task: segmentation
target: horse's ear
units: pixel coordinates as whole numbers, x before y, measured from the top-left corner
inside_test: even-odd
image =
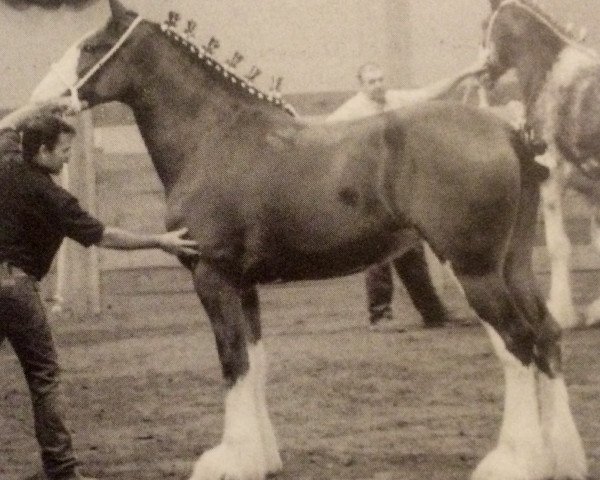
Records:
[[[117,19],[119,18],[123,18],[126,16],[127,10],[119,0],[109,0],[110,9],[112,14],[113,18]]]

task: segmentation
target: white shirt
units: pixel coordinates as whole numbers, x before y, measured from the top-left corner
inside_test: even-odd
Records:
[[[374,101],[368,97],[361,91],[348,100],[326,118],[326,122],[330,122],[347,121],[366,117],[413,104],[419,102],[429,100],[426,89],[405,89],[401,90],[387,90],[385,96],[386,102],[383,104]],[[516,129],[522,128],[525,122],[525,113],[523,103],[513,100],[504,105],[487,107],[485,108],[507,121]]]
[[[362,118],[378,114],[382,112],[399,108],[419,102],[428,100],[425,89],[405,89],[401,90],[387,90],[385,94],[385,103],[383,104],[370,99],[362,90],[348,100],[326,118],[327,122],[345,121]]]

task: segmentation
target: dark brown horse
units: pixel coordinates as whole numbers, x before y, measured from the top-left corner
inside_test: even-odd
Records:
[[[548,307],[562,327],[572,327],[580,322],[573,304],[569,274],[570,241],[565,231],[562,210],[562,202],[565,188],[575,189],[588,199],[592,210],[592,243],[600,251],[600,230],[596,222],[600,215],[600,57],[581,43],[581,35],[575,37],[572,32],[559,24],[532,2],[523,0],[506,0],[501,2],[491,0],[492,12],[486,36],[486,42],[489,53],[489,74],[493,83],[510,68],[516,71],[526,112],[526,120],[535,137],[548,144],[547,153],[539,160],[550,168],[550,178],[542,187],[543,208],[546,231],[546,241],[551,259],[551,286]],[[586,324],[600,322],[600,298],[586,310]]]
[[[540,479],[554,476],[582,478],[586,470],[580,441],[572,420],[560,365],[559,328],[548,313],[536,288],[531,263],[539,181],[546,174],[511,127],[492,115],[457,104],[430,103],[354,122],[335,125],[308,125],[289,115],[281,101],[262,92],[169,28],[140,19],[117,1],[110,0],[112,15],[105,27],[74,44],[34,93],[38,99],[71,92],[93,105],[116,100],[130,106],[167,194],[167,227],[186,226],[201,247],[198,261],[184,261],[192,271],[195,287],[212,324],[227,387],[224,434],[220,445],[204,453],[194,466],[193,480],[260,480],[283,467],[265,401],[266,357],[262,341],[257,284],[279,280],[317,279],[348,274],[396,254],[405,246],[407,228],[418,231],[441,257],[451,262],[473,308],[483,319],[506,374],[505,416],[499,446],[477,467],[477,479]]]

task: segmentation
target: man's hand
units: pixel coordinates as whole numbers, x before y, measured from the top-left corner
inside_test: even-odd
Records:
[[[168,253],[179,256],[198,256],[199,254],[197,249],[198,245],[196,241],[184,237],[188,234],[188,228],[181,228],[181,229],[165,233],[158,236],[159,245],[162,250]]]
[[[40,104],[40,109],[54,115],[62,117],[63,116],[72,116],[78,114],[82,110],[86,109],[88,106],[87,102],[82,102],[78,105],[74,104],[71,97],[67,96],[57,97],[46,101]]]

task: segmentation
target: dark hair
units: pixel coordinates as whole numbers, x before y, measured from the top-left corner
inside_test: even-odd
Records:
[[[61,133],[75,134],[75,130],[70,124],[59,118],[50,114],[35,117],[26,124],[22,131],[22,140],[23,158],[27,161],[31,161],[38,153],[41,147],[45,145],[48,150],[53,151],[57,143]]]

